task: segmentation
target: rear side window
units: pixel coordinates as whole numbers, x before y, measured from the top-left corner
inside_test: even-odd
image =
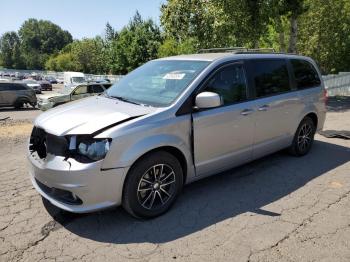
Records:
[[[14,84],[12,85],[11,86],[11,90],[26,90],[28,89],[24,86],[20,84]]]
[[[295,59],[291,59],[291,63],[293,68],[297,89],[302,89],[316,87],[320,85],[321,83],[320,79],[316,70],[313,65],[308,62],[309,61]]]
[[[268,96],[285,92],[290,91],[289,78],[286,62],[284,59],[276,59],[274,60],[253,60],[251,64],[251,71],[253,75],[253,79],[255,87],[256,97],[261,97]]]
[[[0,83],[0,91],[6,91],[7,89],[6,84],[4,83]]]
[[[213,77],[211,77],[206,86],[204,90],[207,91],[216,93],[220,95],[223,101],[224,105],[235,103],[246,100],[247,96],[245,79],[244,70],[242,65],[237,64],[233,65],[226,66],[215,73]]]

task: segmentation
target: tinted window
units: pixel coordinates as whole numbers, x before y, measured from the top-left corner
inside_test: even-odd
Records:
[[[271,95],[285,92],[290,90],[288,72],[285,60],[256,60],[252,62],[252,70],[253,78],[255,86],[256,94],[257,97],[262,97]]]
[[[225,67],[217,72],[209,81],[206,86],[205,91],[213,92],[218,94],[222,97],[224,104],[228,104],[246,100],[247,96],[246,95],[246,84],[245,80],[243,67],[240,65],[231,65]]]
[[[313,66],[308,62],[304,60],[291,59],[291,63],[293,67],[293,68],[296,84],[298,89],[302,89],[319,86],[321,83],[320,79],[317,72]]]
[[[10,86],[11,90],[26,90],[28,89],[24,86],[19,84],[13,84]]]
[[[112,84],[103,84],[104,88],[107,89],[112,86],[110,85]]]
[[[92,88],[93,93],[100,93],[104,92],[104,88],[103,90],[102,86],[98,85],[93,85]]]
[[[9,90],[9,85],[6,83],[0,83],[0,91],[5,91]]]

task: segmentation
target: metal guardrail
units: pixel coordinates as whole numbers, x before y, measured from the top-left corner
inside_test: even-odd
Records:
[[[64,73],[64,72],[47,71],[41,70],[26,70],[6,69],[0,69],[0,78],[4,77],[5,74],[10,74],[15,77],[20,74],[23,75],[27,74],[31,75],[34,74],[39,75],[44,77],[48,76],[52,76],[56,78],[60,78],[63,79]],[[111,74],[105,75],[85,74],[86,79],[89,81],[108,79],[112,82],[116,82],[120,80],[123,76],[124,75],[109,75]]]
[[[323,79],[327,90],[328,96],[350,96],[350,72],[339,72],[341,73],[331,75],[327,75],[323,76]]]

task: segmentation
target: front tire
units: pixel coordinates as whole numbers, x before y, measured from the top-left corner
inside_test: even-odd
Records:
[[[293,142],[289,149],[289,151],[292,155],[299,156],[303,156],[307,154],[310,150],[312,146],[316,129],[316,127],[313,121],[310,117],[305,117],[301,122],[299,125],[294,137]]]
[[[125,210],[135,217],[142,218],[150,218],[158,216],[166,212],[172,205],[181,191],[183,184],[183,172],[178,159],[168,152],[163,151],[159,151],[146,155],[136,162],[130,170],[127,176],[124,186],[122,203]]]

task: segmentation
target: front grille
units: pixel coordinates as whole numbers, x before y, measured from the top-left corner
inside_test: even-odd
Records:
[[[68,142],[66,138],[62,136],[56,136],[48,133],[44,130],[40,128],[36,127],[34,127],[30,138],[30,143],[29,148],[30,152],[36,152],[41,159],[46,158],[48,152],[49,153],[58,156],[66,156],[68,151]]]
[[[69,191],[56,188],[52,187],[52,188],[45,185],[36,179],[35,180],[37,184],[43,192],[44,192],[51,197],[61,202],[72,205],[80,205],[83,203],[81,199],[76,195]]]

